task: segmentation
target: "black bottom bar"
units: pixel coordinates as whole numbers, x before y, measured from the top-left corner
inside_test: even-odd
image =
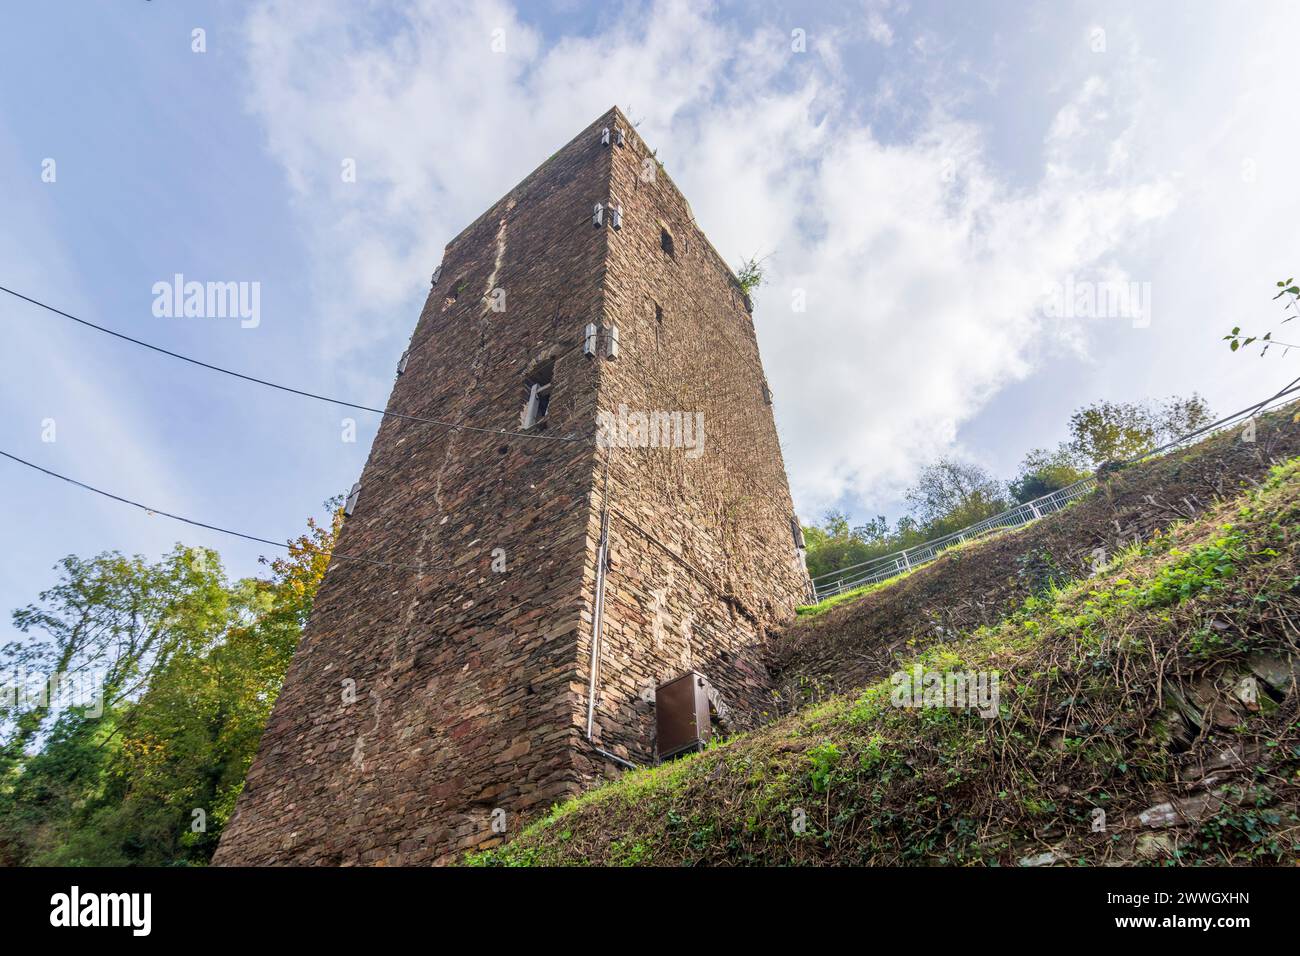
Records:
[[[0,917],[10,933],[112,939],[131,945],[151,941],[208,947],[223,942],[375,942],[394,933],[438,931],[439,942],[459,927],[491,947],[510,937],[539,939],[578,921],[607,920],[610,931],[654,927],[670,899],[674,928],[684,920],[722,939],[744,930],[787,929],[813,938],[834,926],[856,926],[864,933],[891,926],[920,942],[971,944],[979,940],[1034,939],[1021,934],[1042,930],[1064,939],[1195,933],[1224,942],[1255,929],[1278,930],[1290,924],[1300,886],[1297,869],[895,869],[545,871],[392,869],[270,870],[192,868],[139,870],[0,870]],[[115,920],[118,926],[71,926],[71,922]],[[74,885],[78,912],[72,919]]]

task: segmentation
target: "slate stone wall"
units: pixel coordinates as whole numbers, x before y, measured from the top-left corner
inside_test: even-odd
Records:
[[[620,358],[602,365],[599,407],[616,419],[680,413],[695,420],[694,447],[609,448],[612,547],[603,642],[599,730],[604,747],[639,764],[653,759],[653,687],[691,668],[706,675],[720,703],[722,733],[753,727],[772,710],[772,684],[762,661],[767,631],[791,618],[793,607],[804,600],[807,584],[790,525],[794,513],[751,313],[737,279],[697,226],[688,203],[635,131],[627,127],[623,147],[613,149],[611,196],[622,208],[622,228],[609,234],[606,322],[619,327]]]
[[[390,412],[517,432],[530,378],[551,367],[551,404],[538,434],[577,441],[528,439],[385,418],[363,472],[358,505],[343,527],[336,552],[381,562],[334,558],[214,862],[228,865],[449,863],[518,829],[526,820],[617,770],[584,736],[600,520],[608,483],[612,544],[596,729],[599,745],[641,763],[653,759],[653,711],[641,698],[645,689],[692,666],[711,678],[732,726],[746,726],[766,707],[772,688],[759,651],[766,629],[789,617],[805,586],[789,527],[791,504],[749,314],[729,270],[691,223],[685,202],[666,176],[642,179],[646,148],[616,109],[588,127],[449,243],[388,404]],[[597,411],[631,408],[705,413],[703,450],[597,447]],[[592,227],[592,205],[612,198],[623,205],[622,228]],[[583,355],[583,331],[590,322],[600,327],[600,356]],[[674,256],[661,250],[660,219],[673,231]],[[619,357],[604,356],[612,325],[619,328]],[[599,142],[605,127],[625,132],[624,144]]]

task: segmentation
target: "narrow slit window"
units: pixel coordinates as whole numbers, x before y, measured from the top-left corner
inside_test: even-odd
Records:
[[[521,424],[524,429],[540,428],[544,429],[551,399],[553,364],[549,363],[530,375],[525,381],[525,405],[521,417]]]
[[[675,256],[673,238],[666,228],[661,227],[661,248],[670,256]]]

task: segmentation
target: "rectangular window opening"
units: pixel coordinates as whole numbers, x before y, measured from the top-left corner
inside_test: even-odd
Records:
[[[675,256],[673,238],[667,229],[661,226],[661,248],[670,256]]]
[[[525,397],[525,406],[521,416],[521,425],[525,430],[534,428],[545,429],[552,389],[553,362],[548,362],[526,377],[524,385]]]

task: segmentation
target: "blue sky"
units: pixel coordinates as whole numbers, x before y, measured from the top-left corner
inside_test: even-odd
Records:
[[[969,458],[1008,478],[1026,449],[1060,441],[1070,410],[1095,398],[1138,399],[1199,390],[1226,413],[1292,378],[1293,359],[1231,356],[1218,339],[1231,326],[1265,327],[1277,314],[1271,283],[1300,271],[1295,224],[1295,8],[1282,4],[1181,3],[1040,3],[617,4],[132,3],[27,4],[10,11],[0,42],[0,283],[131,335],[276,381],[382,405],[444,243],[610,104],[628,108],[725,258],[771,254],[755,317],[797,505],[807,519],[835,505],[858,517],[899,514],[901,494],[920,466],[944,453]],[[243,384],[114,342],[3,296],[0,448],[157,507],[280,540],[360,474],[376,420]],[[0,462],[5,511],[0,607],[30,602],[62,555],[111,549],[156,556],[177,540],[219,548],[234,574],[252,573],[265,548],[174,525]],[[154,316],[152,286],[179,273],[198,281],[259,282],[261,322]],[[1043,289],[1064,283],[1135,282],[1148,292],[1148,324],[1122,317],[1045,315]],[[357,418],[357,441],[341,441],[343,417]],[[356,160],[357,182],[341,181],[345,159]],[[193,52],[193,29],[204,29],[205,52]]]

